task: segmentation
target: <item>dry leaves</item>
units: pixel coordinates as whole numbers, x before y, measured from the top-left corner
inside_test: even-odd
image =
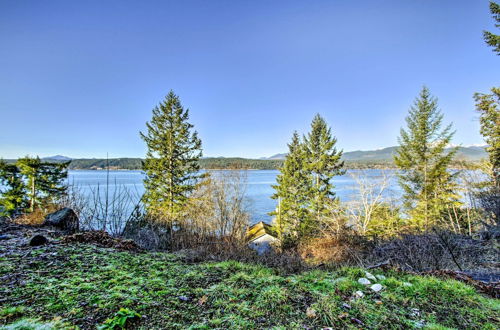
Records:
[[[316,316],[316,312],[313,308],[309,307],[308,307],[306,311],[306,313],[307,317],[311,318],[315,318],[317,315]]]
[[[205,294],[204,297],[203,295],[200,299],[199,297],[198,303],[200,306],[205,304],[207,302],[208,298]]]

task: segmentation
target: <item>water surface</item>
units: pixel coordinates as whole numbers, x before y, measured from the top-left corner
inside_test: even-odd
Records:
[[[105,193],[106,182],[109,181],[109,188],[108,193],[111,197],[117,189],[125,189],[135,198],[139,198],[144,191],[143,180],[145,176],[142,171],[109,171],[109,176],[106,171],[86,170],[71,170],[68,177],[70,184],[77,187],[83,195],[88,195],[94,193],[99,189],[99,193],[104,199]],[[271,222],[271,217],[267,214],[276,208],[276,201],[270,198],[274,191],[272,185],[276,183],[276,177],[279,171],[275,170],[247,170],[246,175],[247,179],[246,194],[248,198],[248,204],[252,223],[260,221]],[[335,192],[341,201],[350,201],[358,198],[359,192],[357,188],[358,186],[352,175],[364,175],[369,182],[379,183],[383,175],[388,176],[392,176],[389,181],[389,186],[384,195],[388,197],[398,198],[401,194],[394,174],[394,170],[387,170],[369,169],[367,170],[349,170],[345,175],[334,178]]]

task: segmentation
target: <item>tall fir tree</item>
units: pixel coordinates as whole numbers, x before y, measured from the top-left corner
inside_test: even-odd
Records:
[[[29,204],[30,211],[33,212],[36,206],[41,204],[37,188],[38,184],[38,178],[40,177],[40,173],[41,161],[39,157],[33,158],[27,156],[18,160],[16,164],[20,170],[21,174],[26,178],[27,184],[26,184],[28,192]]]
[[[28,203],[25,189],[26,189],[24,180],[19,168],[14,164],[8,163],[0,159],[0,215],[10,216],[17,211],[24,209]]]
[[[484,31],[483,33],[483,37],[485,41],[489,46],[493,47],[493,51],[497,53],[497,55],[500,55],[500,35],[498,35],[488,31]],[[490,7],[490,11],[496,23],[495,22],[495,27],[500,28],[500,5],[492,1],[491,0],[489,7]]]
[[[411,224],[418,229],[427,229],[436,224],[440,218],[444,209],[451,203],[457,203],[457,197],[455,193],[455,175],[447,170],[456,152],[456,147],[446,153],[445,148],[449,146],[454,134],[451,123],[441,130],[443,118],[442,114],[437,107],[437,99],[431,96],[428,88],[424,87],[410,109],[406,119],[407,129],[402,128],[398,140],[400,145],[394,159],[400,171],[398,175],[400,184],[404,192],[403,197],[405,205],[411,216],[412,220]]]
[[[336,198],[334,187],[332,180],[334,176],[345,174],[344,163],[341,159],[343,151],[337,151],[336,147],[337,139],[332,134],[331,129],[323,118],[318,113],[314,118],[311,124],[311,131],[304,137],[305,157],[307,160],[306,170],[311,174],[313,181],[311,191],[311,199],[312,211],[316,219],[319,220],[327,209],[327,202]]]
[[[476,93],[474,97],[476,101],[476,109],[480,114],[480,131],[488,145],[487,150],[489,156],[489,160],[492,168],[492,173],[494,185],[498,188],[500,188],[500,88],[491,88],[491,94]]]
[[[306,168],[305,150],[303,145],[297,132],[294,132],[291,141],[288,145],[288,153],[279,174],[276,179],[277,184],[272,186],[275,191],[271,198],[278,200],[278,205],[276,210],[270,214],[275,216],[275,226],[283,248],[291,247],[297,244],[303,236],[306,236],[310,229],[310,196],[312,179]]]
[[[69,162],[58,163],[44,162],[38,157],[34,158],[30,157],[19,158],[16,164],[22,177],[23,176],[26,183],[27,194],[29,201],[29,208],[32,213],[35,209],[35,208],[55,202],[67,192],[67,185],[64,183],[67,178],[67,169]]]
[[[58,201],[67,191],[66,178],[67,180],[67,168],[70,162],[54,163],[41,161],[40,158],[25,157],[17,160],[16,164],[10,164],[0,161],[0,183],[8,188],[1,193],[0,203],[5,213],[11,213],[17,211],[21,211],[27,208],[32,212],[36,209]]]
[[[39,176],[38,181],[37,188],[43,195],[42,203],[54,203],[67,193],[67,186],[66,181],[68,177],[68,173],[67,171],[70,161],[66,162],[42,162],[40,166]]]
[[[144,201],[147,212],[170,225],[181,217],[186,205],[189,196],[203,175],[199,173],[200,168],[199,161],[202,155],[201,141],[189,120],[189,110],[183,107],[178,96],[171,90],[163,101],[153,109],[152,120],[146,123],[147,133],[139,133],[147,146],[147,153],[143,166],[146,176],[144,182],[146,191],[144,197]]]
[[[478,183],[477,188],[479,188],[476,194],[479,204],[485,212],[485,217],[500,227],[500,88],[492,88],[491,94],[485,94],[477,93],[474,95],[476,102],[476,109],[480,114],[480,131],[488,145],[486,149],[488,153],[489,159],[485,163],[486,173],[490,176],[489,180]]]

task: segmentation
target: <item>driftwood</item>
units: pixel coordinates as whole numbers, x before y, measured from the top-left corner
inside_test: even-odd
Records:
[[[367,269],[384,268],[389,268],[391,265],[390,260],[387,260],[381,263],[366,267]]]

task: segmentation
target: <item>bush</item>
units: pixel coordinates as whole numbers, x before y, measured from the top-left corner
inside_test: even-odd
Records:
[[[390,263],[400,269],[412,271],[422,271],[446,269],[456,269],[461,270],[478,267],[482,258],[488,254],[488,247],[484,245],[482,241],[472,239],[471,237],[457,234],[449,231],[439,231],[435,231],[418,234],[404,234],[397,238],[384,242],[380,242],[372,252],[367,257],[375,261],[390,261]]]
[[[363,237],[353,232],[346,230],[334,235],[315,238],[303,243],[299,247],[299,253],[303,260],[308,260],[314,264],[339,265],[362,265],[365,253],[373,244]]]

